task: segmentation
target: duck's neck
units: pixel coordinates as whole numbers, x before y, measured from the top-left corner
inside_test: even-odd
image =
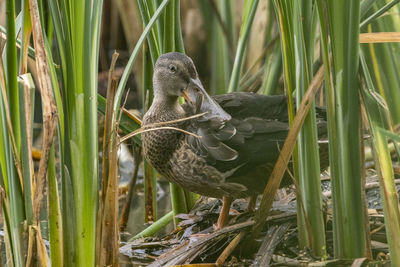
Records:
[[[149,110],[150,113],[155,114],[153,113],[158,113],[159,116],[157,116],[159,121],[173,120],[184,116],[184,112],[181,106],[177,97],[156,97],[158,96],[154,97],[153,101]]]
[[[161,96],[155,95],[152,103],[156,105],[157,105],[170,108],[175,108],[180,105],[179,104],[178,97],[174,96]]]
[[[160,173],[166,176],[165,167],[171,156],[177,148],[183,137],[182,133],[178,131],[169,129],[160,129],[142,133],[142,144],[146,158],[155,169]],[[178,99],[171,99],[167,100],[164,98],[159,98],[155,97],[150,108],[143,118],[142,126],[150,125],[154,123],[172,121],[185,117],[185,112],[179,104]],[[182,123],[173,123],[163,126],[182,127]]]

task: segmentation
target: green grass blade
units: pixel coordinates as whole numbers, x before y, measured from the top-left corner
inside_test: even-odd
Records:
[[[19,93],[17,79],[17,63],[16,36],[14,17],[15,11],[14,1],[6,1],[6,29],[7,33],[6,52],[6,60],[5,71],[7,86],[7,92],[9,104],[11,119],[13,130],[15,137],[17,148],[19,150],[20,144],[21,137],[20,136],[20,122],[19,99]],[[19,154],[18,150],[17,153]]]
[[[175,16],[175,20],[174,24],[175,32],[175,43],[176,51],[178,51],[182,53],[185,53],[185,51],[182,33],[181,25],[181,21],[180,16],[181,18],[180,7],[180,0],[175,0],[175,12],[174,10]]]
[[[155,62],[159,56],[161,50],[161,46],[160,42],[161,38],[158,34],[163,32],[157,28],[159,27],[152,27],[148,36],[147,37],[147,41],[151,55],[152,61],[154,65],[156,63]],[[148,1],[138,0],[138,5],[141,16],[144,26],[147,26],[150,22],[151,13],[149,13],[153,10],[154,6],[152,3],[152,1]],[[159,17],[161,18],[157,20],[157,26],[160,26],[159,22],[162,21],[162,13],[160,13]]]
[[[21,241],[20,241],[22,229],[21,225],[23,220],[23,208],[22,193],[19,184],[15,168],[9,136],[8,130],[6,126],[6,120],[5,109],[3,101],[3,94],[1,90],[0,95],[0,123],[1,127],[0,138],[0,148],[2,152],[0,155],[0,167],[2,171],[2,181],[5,187],[6,199],[4,200],[10,203],[3,206],[3,211],[4,211],[7,234],[10,247],[11,257],[8,258],[13,262],[14,265],[23,264]]]
[[[242,22],[236,54],[232,72],[228,89],[228,93],[229,92],[237,91],[240,77],[241,68],[242,68],[247,41],[249,36],[252,23],[255,15],[259,0],[247,0],[244,4]]]
[[[267,56],[266,63],[265,72],[263,76],[263,80],[260,91],[261,89],[262,94],[268,95],[272,95],[276,93],[276,90],[278,87],[279,80],[282,72],[282,57],[280,53],[281,53],[281,45],[277,44],[271,54]]]
[[[364,18],[367,14],[367,13],[370,9],[377,0],[362,0],[360,6],[360,18]]]
[[[364,76],[368,90],[365,87],[361,89],[361,94],[371,130],[373,143],[374,147],[373,152],[377,171],[380,182],[381,194],[384,206],[386,233],[389,245],[390,254],[392,255],[391,260],[392,265],[396,266],[400,264],[400,212],[399,199],[394,181],[394,176],[391,157],[388,145],[387,138],[391,138],[397,142],[400,141],[400,137],[385,129],[388,127],[388,120],[386,120],[387,116],[382,116],[382,113],[388,113],[387,109],[383,108],[373,95],[374,91],[374,86],[367,65],[363,56],[361,56],[361,62]]]
[[[63,235],[63,227],[61,215],[60,204],[60,200],[56,175],[55,158],[54,143],[50,153],[48,168],[48,183],[47,194],[49,229],[50,253],[51,262],[53,266],[64,266],[64,258]]]
[[[229,51],[227,42],[223,35],[221,27],[218,26],[218,23],[215,18],[212,20],[213,25],[210,32],[211,36],[211,54],[210,61],[211,59],[210,82],[210,94],[221,94],[226,92],[226,88],[228,88],[229,84],[230,71],[232,66],[232,63],[229,55]]]
[[[23,74],[27,72],[27,60],[28,54],[26,53],[26,49],[28,49],[32,30],[31,21],[29,10],[29,1],[27,0],[23,0],[22,3],[22,12],[21,10],[22,16],[23,24],[21,32],[22,48],[23,46],[22,53],[19,54],[20,59],[19,62],[19,74]]]
[[[30,75],[25,74],[25,79],[21,82],[19,87],[20,91],[21,115],[21,159],[22,173],[23,177],[24,199],[25,212],[27,220],[28,225],[33,225],[34,221],[33,214],[33,204],[32,183],[34,175],[34,171],[32,157],[32,123],[31,118],[33,118],[32,114],[31,103],[31,94],[34,94],[34,84],[32,79]],[[27,97],[25,99],[25,92]],[[29,118],[25,117],[29,116]]]
[[[6,163],[1,168],[7,168],[7,175],[8,193],[7,198],[9,201],[9,223],[10,239],[12,246],[13,259],[15,266],[22,266],[24,262],[22,249],[21,234],[23,229],[22,224],[25,219],[22,190],[20,180],[15,166],[13,153],[20,155],[20,149],[21,140],[20,121],[19,98],[19,92],[17,80],[17,65],[16,36],[14,16],[15,12],[15,1],[6,1],[6,27],[7,35],[5,61],[4,69],[6,81],[6,96],[2,96],[8,98],[9,110],[12,127],[12,133],[3,131],[4,145],[9,148],[2,151],[6,152]],[[16,144],[16,151],[13,152],[10,143],[8,136],[13,134]],[[5,122],[5,116],[2,121]],[[0,100],[3,102],[3,98]]]
[[[362,28],[370,23],[374,20],[379,17],[390,9],[395,5],[400,2],[400,0],[395,0],[389,3],[388,3],[376,12],[367,18],[360,24],[360,28]]]
[[[176,51],[175,38],[175,31],[176,33],[175,26],[176,26],[175,11],[176,0],[172,0],[166,7],[163,18],[164,18],[163,29],[163,40],[162,38],[163,45],[161,50],[162,54],[167,52]]]
[[[152,236],[161,230],[173,220],[174,215],[172,211],[171,211],[165,215],[156,222],[151,225],[136,235],[131,239],[127,242],[130,242],[134,240],[134,239],[141,238],[145,237]]]
[[[315,108],[315,104],[313,103],[306,117],[298,138],[299,185],[301,193],[300,197],[305,210],[302,213],[302,207],[298,206],[299,240],[300,247],[306,246],[312,249],[314,255],[321,257],[326,256],[325,231],[322,209],[320,174],[320,165],[317,138],[317,129]],[[296,65],[296,100],[297,108],[299,108],[300,102],[308,88],[312,75],[312,66],[314,51],[314,40],[312,34],[315,29],[312,20],[312,1],[301,1],[302,5],[298,2],[294,3],[293,10],[293,36],[295,41],[293,45]],[[302,20],[301,18],[309,18]]]

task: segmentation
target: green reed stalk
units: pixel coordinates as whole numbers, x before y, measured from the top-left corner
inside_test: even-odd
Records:
[[[359,1],[341,1],[326,1],[327,14],[323,13],[323,6],[325,2],[317,1],[320,21],[320,25],[328,25],[330,33],[333,67],[332,87],[333,91],[327,93],[328,115],[328,127],[331,170],[333,198],[333,214],[334,246],[335,258],[347,258],[368,257],[370,253],[367,242],[366,214],[365,201],[363,190],[364,181],[361,152],[360,115],[360,107],[358,91],[358,79],[359,45],[358,41],[359,29],[359,20],[360,5]],[[325,54],[324,61],[327,82],[330,82],[329,66]],[[326,55],[328,49],[327,44],[328,36],[324,36],[324,49]],[[325,27],[321,34],[327,34]]]
[[[17,67],[18,61],[17,56],[15,32],[15,1],[6,1],[6,27],[7,35],[5,61],[3,61],[5,79],[5,83],[1,84],[1,87],[5,86],[1,93],[1,104],[2,130],[0,147],[2,152],[1,167],[3,174],[2,178],[5,186],[6,200],[8,204],[3,207],[8,214],[5,218],[7,225],[8,234],[12,256],[12,261],[15,266],[22,266],[24,262],[23,258],[24,254],[23,247],[23,242],[21,239],[23,229],[22,225],[25,218],[25,213],[23,204],[24,200],[20,179],[14,161],[15,156],[19,157],[20,153],[21,138],[20,123],[19,96],[19,92],[17,80]],[[11,129],[7,127],[6,109],[8,108],[9,116]],[[7,98],[8,107],[4,105]]]
[[[312,249],[314,255],[321,257],[326,256],[325,233],[324,221],[322,211],[321,187],[320,178],[320,167],[319,154],[317,140],[317,130],[315,104],[313,103],[305,120],[298,139],[298,151],[300,196],[298,196],[302,203],[298,203],[299,242],[300,246],[306,246]],[[299,103],[306,91],[313,76],[312,65],[314,53],[314,41],[315,23],[313,26],[313,1],[306,0],[293,5],[293,20],[294,47],[296,58],[296,69],[301,71],[296,71],[296,87],[297,107],[299,107]]]
[[[298,144],[297,157],[293,160],[298,161],[296,176],[299,185],[298,198],[299,245],[302,247],[309,247],[315,255],[321,257],[326,254],[325,235],[324,223],[322,213],[319,154],[318,152],[317,135],[315,113],[315,108],[313,103],[305,120],[298,139]],[[312,66],[309,62],[313,60],[314,37],[313,33],[315,26],[312,24],[312,1],[305,1],[293,3],[290,1],[274,1],[279,21],[284,62],[285,84],[290,100],[292,92],[296,92],[296,100],[298,108],[302,98],[308,88],[312,75]],[[311,18],[305,20],[301,19],[308,16]],[[306,40],[307,37],[312,40]]]
[[[372,137],[374,159],[380,183],[380,190],[383,201],[384,211],[385,226],[391,258],[392,266],[398,266],[400,263],[400,213],[399,198],[394,181],[394,176],[392,162],[388,143],[388,139],[392,139],[396,142],[400,141],[400,136],[395,134],[391,131],[390,116],[389,112],[384,103],[374,93],[374,85],[365,60],[362,55],[361,62],[364,78],[366,83],[361,90],[361,94],[367,115]]]
[[[102,4],[101,0],[93,1],[62,1],[58,3],[50,1],[49,6],[54,25],[62,74],[62,100],[64,115],[64,124],[59,127],[64,131],[59,131],[62,143],[60,144],[65,166],[62,166],[63,217],[64,233],[64,258],[67,264],[73,264],[81,266],[94,266],[96,217],[97,209],[98,183],[98,168],[97,95],[97,72],[98,58],[100,23]],[[62,109],[58,105],[58,110]]]
[[[23,74],[24,80],[19,83],[21,110],[20,117],[21,123],[21,164],[23,180],[25,213],[26,215],[28,225],[33,225],[34,221],[33,208],[33,202],[32,185],[34,174],[34,170],[32,158],[32,129],[33,109],[31,105],[32,103],[32,95],[34,95],[34,84],[30,74]]]
[[[282,57],[280,52],[281,48],[280,42],[279,44],[277,44],[273,50],[273,52],[266,57],[266,63],[265,70],[261,87],[260,91],[261,89],[262,94],[268,95],[272,95],[276,93],[276,89],[278,88],[278,84],[282,71]]]
[[[234,25],[231,20],[234,15],[231,6],[232,1],[226,0],[221,1],[216,1],[212,2],[202,1],[198,1],[199,8],[203,18],[205,31],[209,40],[206,44],[209,52],[207,59],[210,67],[207,73],[209,80],[209,91],[212,95],[225,93],[229,83],[230,72],[232,67],[231,51],[233,54],[233,45],[232,41],[234,34]],[[232,47],[230,47],[229,42],[231,42]]]

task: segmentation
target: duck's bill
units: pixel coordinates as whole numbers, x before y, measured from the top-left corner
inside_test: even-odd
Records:
[[[185,100],[186,101],[191,105],[193,105],[193,102],[190,98],[188,94],[188,90],[187,89],[183,89],[185,90],[182,90],[182,96]]]
[[[198,111],[203,112],[208,112],[207,117],[217,117],[222,120],[230,120],[231,116],[223,110],[219,104],[211,97],[208,94],[205,90],[200,80],[197,78],[195,79],[190,79],[190,82],[186,92],[186,94],[189,100],[188,102],[195,106],[199,107]],[[197,102],[201,101],[201,103]]]

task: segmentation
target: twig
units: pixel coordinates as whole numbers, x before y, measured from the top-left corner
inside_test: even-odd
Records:
[[[376,32],[374,33],[361,33],[359,37],[360,43],[381,43],[396,42],[400,42],[400,33],[396,32]]]
[[[100,199],[97,224],[96,251],[100,252],[96,254],[96,265],[103,266],[113,266],[117,265],[118,259],[118,191],[118,170],[117,166],[118,158],[117,153],[119,141],[118,140],[117,127],[114,127],[116,122],[116,114],[114,113],[113,106],[118,83],[113,74],[116,62],[119,54],[114,52],[109,72],[107,94],[107,98],[104,127],[103,148],[103,162],[102,185],[100,193]]]
[[[36,68],[38,72],[38,77],[42,101],[43,115],[43,142],[41,158],[39,164],[39,168],[37,176],[37,184],[34,196],[34,219],[38,221],[42,202],[44,186],[47,170],[50,151],[57,126],[58,120],[57,111],[52,91],[52,87],[45,48],[38,4],[37,0],[29,0],[30,12],[32,24],[32,28],[35,51],[36,51]]]
[[[269,228],[267,233],[257,253],[256,254],[254,262],[251,266],[269,266],[272,256],[273,253],[278,244],[282,241],[282,237],[289,229],[292,224],[291,222],[287,222],[283,224],[278,226],[277,225]]]
[[[29,226],[28,229],[28,244],[27,248],[26,265],[28,267],[30,267],[32,262],[33,254],[33,248],[35,239],[34,238],[34,231],[32,226]]]
[[[43,267],[47,267],[49,266],[47,256],[48,256],[47,253],[43,238],[42,237],[41,231],[40,227],[36,226],[33,226],[34,234],[36,238],[35,243],[36,241],[36,250],[37,254],[36,256],[38,265]]]
[[[169,124],[180,122],[188,120],[195,118],[200,117],[208,113],[209,112],[205,112],[197,114],[191,116],[179,119],[169,121],[154,123],[143,126],[143,128],[147,128],[151,127],[164,125]]]
[[[216,261],[217,266],[221,266],[238,245],[245,235],[245,234],[244,230],[237,235],[236,236],[224,250],[220,255]]]
[[[378,232],[385,227],[385,224],[383,224],[381,225],[370,232],[370,234],[371,236],[377,232]]]
[[[136,135],[146,132],[154,131],[159,130],[174,130],[182,132],[193,136],[197,138],[200,138],[200,136],[182,129],[175,127],[166,126],[164,127],[160,127],[148,129],[145,129],[141,128],[121,138],[120,143],[121,143],[130,138]]]
[[[323,81],[324,75],[324,69],[322,65],[310,84],[302,100],[289,132],[277,161],[275,165],[272,173],[264,190],[260,206],[256,214],[256,219],[257,223],[254,227],[253,236],[254,237],[259,233],[272,205],[275,195],[278,189],[286,169],[287,164],[293,151],[296,140],[309,109],[313,101],[312,100]]]
[[[205,113],[202,113],[187,117],[180,119],[170,121],[154,123],[152,124],[146,125],[139,129],[121,138],[120,143],[121,143],[132,137],[141,133],[146,132],[165,129],[168,130],[174,130],[182,132],[186,134],[191,135],[197,138],[201,137],[197,135],[188,131],[175,127],[169,126],[161,127],[155,127],[156,125],[157,126],[175,123],[188,120],[195,118],[200,117],[207,113],[208,112],[203,112]],[[154,127],[156,128],[150,128]]]
[[[122,108],[122,112],[119,113],[119,116],[117,120],[117,126],[119,125],[122,117],[122,114],[125,110],[126,112],[125,106],[128,99],[129,94],[130,92],[130,88],[128,88],[127,93],[126,93],[124,101],[121,110]]]
[[[133,120],[139,125],[143,124],[142,123],[142,122],[137,116],[133,114],[128,110],[124,108],[122,108],[122,110],[127,116]]]
[[[167,266],[167,264],[172,264],[170,261],[180,257],[182,260],[182,254],[193,252],[191,251],[196,251],[210,241],[217,237],[226,233],[235,231],[254,225],[256,221],[250,220],[245,222],[237,224],[223,228],[204,237],[195,242],[191,243],[190,247],[190,251],[188,251],[188,247],[186,245],[175,251],[171,252],[169,251],[159,257],[156,261],[149,265],[149,267]],[[174,262],[173,264],[179,264]]]

